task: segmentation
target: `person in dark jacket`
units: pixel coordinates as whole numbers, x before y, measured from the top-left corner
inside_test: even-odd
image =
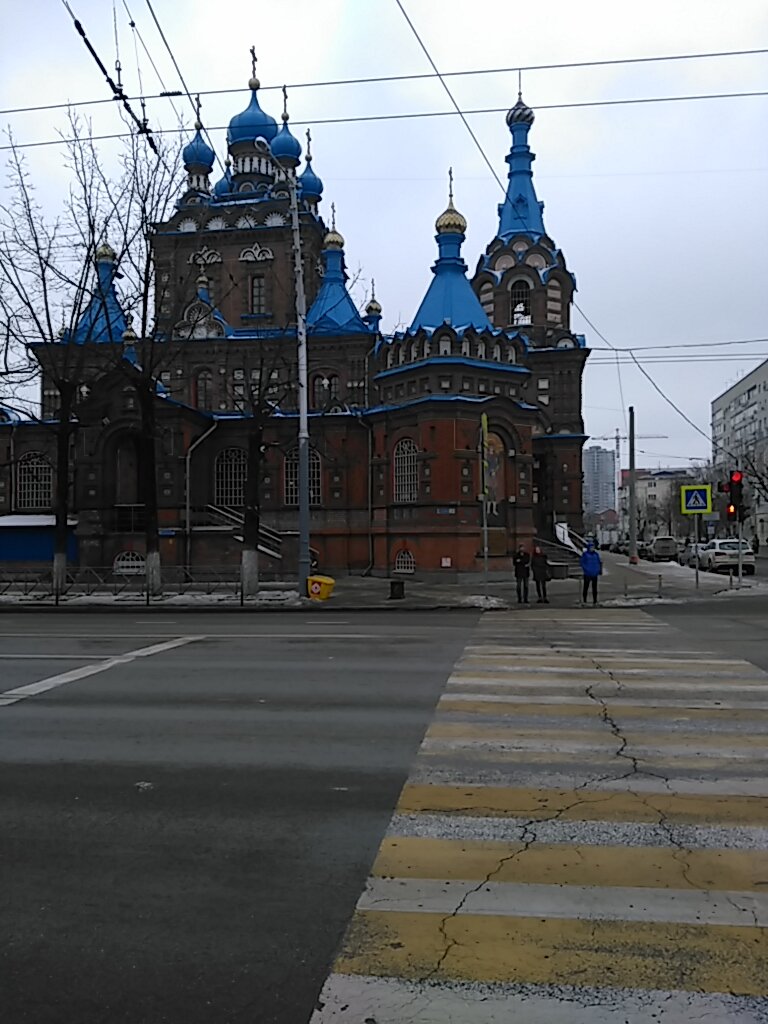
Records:
[[[528,603],[529,581],[531,557],[521,544],[513,557],[513,565],[515,574],[518,603]]]
[[[593,605],[597,605],[597,584],[598,578],[602,573],[602,564],[600,556],[594,546],[593,542],[589,541],[585,550],[582,554],[580,560],[580,564],[583,574],[582,603],[586,603],[589,589],[591,588]]]
[[[535,546],[533,555],[531,559],[531,569],[537,592],[537,603],[549,603],[547,596],[547,583],[550,578],[550,569],[547,555],[540,546]]]

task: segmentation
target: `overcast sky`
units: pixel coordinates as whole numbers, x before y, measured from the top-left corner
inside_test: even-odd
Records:
[[[545,224],[578,279],[578,305],[614,347],[689,344],[768,337],[768,96],[547,110],[549,104],[768,90],[768,54],[744,57],[524,72],[523,97],[538,112],[530,137],[538,197],[545,202]],[[450,101],[437,80],[347,86],[292,88],[288,98],[293,125],[313,125],[314,166],[325,182],[324,216],[335,200],[350,271],[361,270],[355,298],[362,302],[374,276],[387,330],[410,322],[428,285],[435,253],[434,220],[446,204],[446,168],[454,165],[456,204],[470,222],[463,252],[471,270],[496,231],[500,190],[458,116],[322,125],[322,119],[451,110]],[[153,0],[153,7],[191,92],[239,88],[240,93],[203,97],[203,117],[223,161],[226,123],[248,104],[249,46],[257,46],[262,107],[279,119],[281,98],[270,86],[431,71],[395,0],[229,0],[225,5],[200,0]],[[522,4],[501,0],[402,0],[440,71],[471,70],[768,47],[768,5],[762,0],[648,0],[642,5],[590,0]],[[66,110],[8,114],[10,108],[108,97],[107,87],[60,0],[28,0],[0,41],[0,117],[21,143],[50,139],[66,129]],[[702,353],[739,356],[739,360],[702,362],[696,347],[676,351],[686,362],[646,364],[647,371],[693,421],[708,432],[710,399],[759,362],[745,353],[768,353],[768,339],[759,345],[701,349]],[[669,407],[634,366],[623,364],[621,374],[625,404],[636,405],[638,433],[669,436],[638,442],[640,464],[664,465],[709,455],[709,444]],[[605,363],[605,344],[574,310],[573,328],[584,333],[593,352],[585,373],[585,427],[593,437],[625,430],[617,368]],[[512,72],[447,79],[462,109],[510,106],[516,100],[517,74]],[[111,0],[70,0],[71,7],[110,72],[116,60]],[[60,146],[26,150],[41,199],[55,212],[67,183]],[[168,89],[181,85],[144,0],[128,0],[127,6]],[[477,114],[468,119],[503,182],[510,139],[503,114]],[[124,85],[130,96],[140,93],[134,42],[123,0],[114,0]],[[114,104],[83,107],[97,135],[124,130]],[[147,101],[150,125],[171,129],[178,121],[167,99]],[[141,77],[146,94],[162,88],[139,42]],[[194,119],[187,100],[175,101],[187,124]],[[115,158],[110,143],[101,143],[105,161]]]

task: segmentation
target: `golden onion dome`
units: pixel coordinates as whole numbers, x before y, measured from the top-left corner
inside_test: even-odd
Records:
[[[327,249],[344,249],[345,241],[342,235],[337,231],[335,227],[332,227],[330,231],[324,237],[323,247]]]
[[[114,262],[116,258],[115,250],[107,243],[105,242],[98,246],[95,255],[96,262],[107,261]]]
[[[460,212],[455,209],[452,198],[450,198],[447,209],[436,219],[435,228],[438,233],[466,233],[467,222],[464,216]]]

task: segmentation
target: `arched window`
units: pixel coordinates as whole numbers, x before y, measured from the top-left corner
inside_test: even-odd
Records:
[[[221,450],[216,458],[215,467],[215,493],[214,502],[217,506],[234,507],[243,507],[247,469],[247,458],[244,448],[231,447]]]
[[[123,575],[143,575],[146,569],[146,565],[144,556],[138,552],[132,551],[123,551],[116,556],[113,562],[113,573]]]
[[[514,326],[531,324],[531,302],[530,287],[527,281],[523,280],[517,280],[512,283],[510,289],[510,318],[509,322]]]
[[[195,407],[208,410],[213,408],[213,377],[212,372],[208,369],[202,369],[196,374],[195,383],[194,403]]]
[[[393,460],[394,488],[394,502],[415,502],[418,498],[418,475],[417,462],[418,448],[411,438],[403,438],[395,445]]]
[[[390,346],[387,351],[386,366],[388,369],[393,367],[394,362],[394,352],[392,347]]]
[[[494,344],[493,350],[492,359],[497,362],[501,362],[501,348],[499,344]]]
[[[413,574],[416,566],[415,559],[412,553],[407,550],[401,550],[396,555],[394,567],[394,572],[402,574]]]
[[[320,409],[325,406],[327,395],[326,388],[327,380],[322,374],[318,374],[313,378],[311,392],[311,404],[313,409]]]
[[[451,340],[450,336],[444,335],[439,340],[439,356],[451,356]]]
[[[413,341],[411,348],[411,361],[415,362],[419,360],[420,356],[420,345],[418,341]]]
[[[470,342],[468,338],[463,338],[461,342],[461,355],[464,357],[470,357]]]
[[[286,506],[299,506],[299,461],[298,448],[294,448],[286,453],[284,460],[284,501]],[[312,507],[321,505],[321,492],[322,468],[320,455],[314,448],[309,449],[309,503]]]
[[[406,361],[406,348],[405,344],[398,345],[398,361],[399,365],[403,365]]]
[[[331,401],[338,401],[340,394],[340,379],[338,375],[332,374],[328,379],[328,383],[329,397]]]
[[[424,359],[430,358],[431,354],[431,344],[430,339],[426,338],[424,341],[423,350],[423,355]]]
[[[517,355],[516,350],[514,344],[509,344],[507,351],[507,359],[508,363],[513,364],[517,362]]]
[[[477,343],[477,358],[482,360],[486,359],[486,345],[485,341],[479,340]]]
[[[52,504],[53,490],[53,470],[51,465],[42,453],[36,452],[28,452],[19,459],[17,466],[17,478],[16,507],[20,510],[50,508]]]

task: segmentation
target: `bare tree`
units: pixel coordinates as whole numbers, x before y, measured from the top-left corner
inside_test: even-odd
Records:
[[[89,376],[85,345],[72,343],[89,305],[100,298],[106,282],[94,272],[97,253],[110,223],[110,203],[97,173],[91,145],[79,119],[70,116],[71,141],[68,145],[66,162],[71,173],[72,185],[61,215],[49,221],[37,199],[33,177],[25,161],[11,139],[7,199],[0,204],[0,336],[3,340],[3,362],[13,384],[12,400],[22,413],[36,415],[53,433],[55,453],[54,492],[55,535],[53,573],[53,588],[58,594],[65,584],[71,476],[71,445],[77,426],[75,411],[79,389]],[[35,402],[30,391],[35,383],[43,385],[42,402]]]

